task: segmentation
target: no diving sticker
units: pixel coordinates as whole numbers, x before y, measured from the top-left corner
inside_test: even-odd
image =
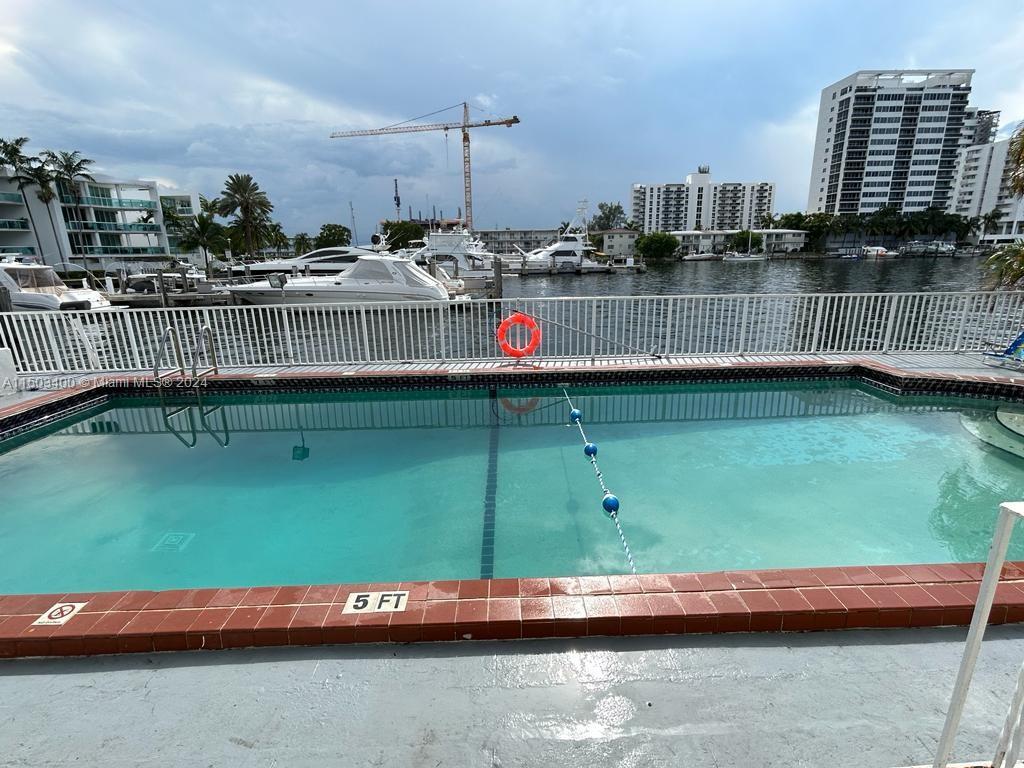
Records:
[[[32,624],[42,626],[49,625],[53,625],[57,626],[65,624],[87,604],[86,602],[72,602],[70,603],[57,603],[37,618]]]
[[[342,612],[343,614],[381,612],[402,612],[406,610],[408,598],[408,591],[397,591],[393,592],[356,592],[350,593]]]

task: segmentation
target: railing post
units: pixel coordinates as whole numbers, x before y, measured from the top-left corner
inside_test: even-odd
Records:
[[[823,309],[824,304],[829,295],[825,294],[819,294],[814,297],[816,305],[814,325],[814,330],[810,352],[813,354],[818,352],[819,346]]]
[[[1014,524],[1019,517],[1024,517],[1024,502],[1005,502],[1000,505],[999,513],[965,647],[943,729],[939,741],[933,768],[947,768],[970,684],[991,610]]]
[[[280,306],[281,317],[281,321],[280,325],[285,342],[286,359],[290,363],[294,362],[293,346],[291,336],[291,327],[289,319],[289,308],[286,306]]]
[[[741,356],[744,354],[746,338],[747,323],[750,297],[748,296],[743,296],[743,301],[740,325],[740,332],[738,344],[737,354]]]
[[[664,333],[665,342],[664,351],[665,356],[672,354],[673,347],[671,340],[674,307],[675,301],[675,297],[667,297]]]
[[[598,299],[594,298],[591,301],[591,326],[590,349],[591,365],[594,365],[596,361],[597,339],[597,325]]]
[[[366,312],[365,305],[360,305],[360,318],[364,344],[364,362],[370,362],[370,345],[371,343],[369,335],[365,312]]]
[[[889,298],[890,305],[887,318],[883,344],[881,352],[886,355],[890,350],[891,342],[896,320],[897,306],[900,302],[901,294],[891,294]]]
[[[963,295],[963,303],[960,314],[960,320],[953,352],[959,354],[962,350],[963,336],[969,307],[971,304],[971,295]]]

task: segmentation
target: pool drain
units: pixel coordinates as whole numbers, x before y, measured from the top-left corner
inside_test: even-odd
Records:
[[[607,487],[597,462],[598,446],[588,439],[582,424],[583,414],[581,410],[575,407],[564,387],[563,392],[570,409],[569,418],[571,423],[577,426],[582,437],[584,446],[583,451],[592,466],[603,494],[602,499],[602,508],[615,525],[628,563],[632,573],[636,575],[636,566],[618,516],[620,501]]]

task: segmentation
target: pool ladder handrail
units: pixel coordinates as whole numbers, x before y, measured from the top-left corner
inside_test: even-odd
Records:
[[[164,330],[159,348],[155,358],[153,375],[156,381],[160,381],[177,373],[184,379],[186,375],[186,364],[179,332],[174,325],[168,325]],[[200,330],[198,339],[192,354],[191,380],[198,380],[205,376],[219,373],[219,367],[213,330],[209,325],[203,325]],[[173,340],[173,347],[176,366],[165,373],[160,374],[160,366],[166,353],[169,340]],[[200,358],[204,353],[208,364],[203,370],[199,370]]]
[[[212,374],[216,375],[219,371],[216,349],[213,331],[209,324],[204,324],[200,330],[198,339],[193,352],[192,379],[197,380],[201,377]],[[208,366],[200,372],[198,369],[200,356],[204,351],[206,355]]]
[[[176,372],[185,379],[186,371],[185,362],[181,344],[180,336],[176,327],[169,324],[164,330],[158,351],[155,357],[153,372],[154,380],[160,381],[171,376]],[[163,374],[159,372],[160,366],[167,348],[168,340],[173,337],[176,367]]]

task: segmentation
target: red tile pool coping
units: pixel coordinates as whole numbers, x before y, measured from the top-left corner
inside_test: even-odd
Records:
[[[969,625],[984,566],[979,563],[687,573],[357,584],[0,596],[0,658],[60,656],[254,647],[535,638],[646,635],[680,635],[737,632],[770,632]],[[1024,561],[1005,564],[989,623],[1024,622]],[[342,613],[350,593],[407,591],[404,611],[373,613]],[[62,626],[33,624],[56,605],[84,603]]]
[[[0,595],[0,658],[80,655],[271,646],[605,636],[807,631],[873,627],[963,626],[970,623],[984,565],[979,563],[660,574],[389,583],[26,595]],[[854,366],[908,380],[1022,386],[1017,379],[992,376],[912,372],[851,356],[845,360],[670,365],[660,369],[815,368]],[[1005,564],[989,623],[1024,622],[1024,562]],[[344,380],[399,376],[471,377],[472,373],[441,368],[434,370],[340,373],[290,371],[263,375],[221,373],[214,381],[316,378]],[[114,385],[138,383],[139,377],[106,376],[0,408],[0,419],[17,416]],[[407,591],[404,611],[371,613],[342,613],[350,593]],[[63,624],[34,624],[57,605],[85,603]],[[504,367],[482,373],[565,375],[566,370]],[[628,364],[593,369],[602,373],[635,369]]]

